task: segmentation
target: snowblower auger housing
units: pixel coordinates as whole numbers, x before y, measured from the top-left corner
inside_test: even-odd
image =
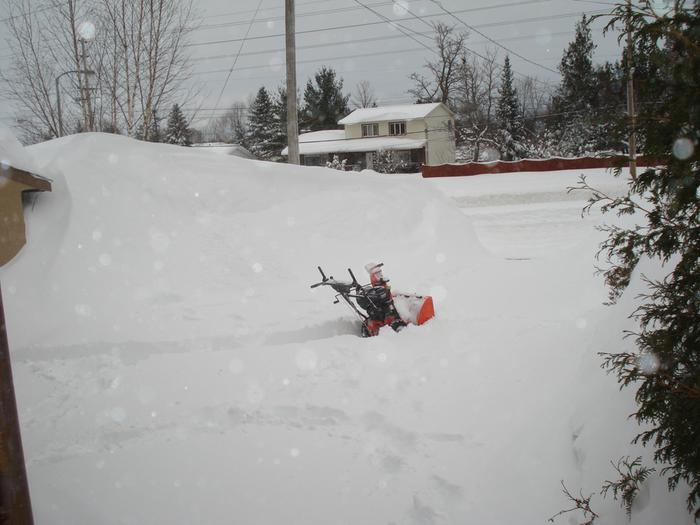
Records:
[[[351,281],[338,281],[331,276],[327,277],[319,265],[318,269],[322,277],[321,281],[311,285],[311,289],[320,286],[330,286],[336,293],[334,304],[338,303],[342,298],[361,319],[361,333],[363,337],[376,336],[382,326],[391,326],[395,331],[399,331],[409,323],[416,324],[421,324],[434,316],[432,298],[406,294],[393,295],[388,284],[388,280],[372,278],[372,284],[360,285],[352,271],[348,268]],[[373,269],[381,269],[383,263],[372,265]],[[398,298],[401,308],[397,309],[394,298]]]

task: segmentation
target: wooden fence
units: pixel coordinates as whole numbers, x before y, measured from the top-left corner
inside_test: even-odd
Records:
[[[423,165],[421,169],[423,178],[441,177],[468,176],[493,173],[553,171],[581,169],[625,167],[629,160],[627,156],[611,156],[607,157],[552,158],[548,159],[530,159],[515,161],[471,162],[463,164],[447,164],[432,166]],[[645,156],[638,156],[636,165],[640,167],[654,166],[659,164],[658,160]]]

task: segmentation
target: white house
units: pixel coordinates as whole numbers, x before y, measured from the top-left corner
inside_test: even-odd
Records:
[[[380,150],[395,151],[408,166],[407,171],[419,171],[421,164],[436,165],[455,162],[454,113],[442,102],[425,104],[401,105],[357,109],[339,121],[345,128],[341,130],[328,130],[299,134],[299,145],[301,163],[305,165],[323,165],[337,154],[341,161],[347,158],[347,165],[356,169],[371,168],[376,154]],[[289,149],[285,148],[282,153],[285,157]]]

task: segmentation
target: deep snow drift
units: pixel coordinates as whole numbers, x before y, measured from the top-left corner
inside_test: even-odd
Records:
[[[579,218],[585,196],[565,193],[579,173],[497,175],[449,180],[431,180],[278,165],[90,133],[27,148],[55,188],[28,208],[28,246],[1,272],[32,496],[38,524],[106,523],[385,524],[541,523],[570,504],[561,494],[560,479],[573,491],[595,492],[614,474],[608,460],[641,453],[628,443],[638,428],[624,418],[634,409],[630,392],[618,393],[615,381],[599,369],[598,351],[621,348],[631,297],[615,308],[602,307],[605,291],[593,268],[600,216]],[[329,290],[308,288],[318,279],[317,264],[338,278],[351,266],[358,275],[368,260],[382,260],[395,289],[434,295],[438,317],[424,326],[361,340],[351,311],[333,303]],[[640,498],[632,516],[634,524],[689,523],[681,494],[667,494],[663,480],[653,479]],[[626,515],[613,500],[592,499],[601,524],[626,524]],[[621,191],[624,183],[601,170],[588,175],[611,191]]]

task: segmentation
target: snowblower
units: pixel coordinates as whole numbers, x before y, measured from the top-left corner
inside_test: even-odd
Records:
[[[326,275],[319,265],[318,269],[323,279],[319,282],[314,284],[310,288],[315,288],[319,286],[330,286],[336,293],[334,304],[340,303],[341,299],[361,318],[361,337],[367,337],[376,336],[383,326],[389,326],[397,332],[408,324],[422,325],[434,316],[434,309],[432,297],[412,294],[392,293],[388,283],[382,272],[383,263],[370,263],[365,267],[370,276],[370,284],[364,285],[359,284],[352,270],[348,268],[351,281],[340,281]]]

